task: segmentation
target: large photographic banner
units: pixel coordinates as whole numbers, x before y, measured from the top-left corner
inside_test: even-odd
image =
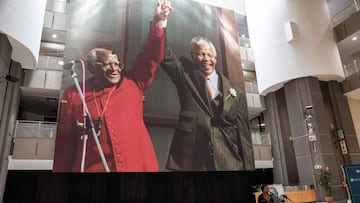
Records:
[[[158,1],[163,5],[162,9],[174,8],[168,18],[166,28],[160,28],[151,23],[156,12],[157,0],[101,0],[96,1],[72,0],[65,54],[65,61],[69,62],[65,67],[59,108],[53,172],[147,172],[170,171],[229,171],[252,170],[254,166],[253,154],[248,119],[245,93],[243,87],[234,84],[222,74],[230,72],[223,57],[232,53],[225,53],[224,34],[221,30],[219,8],[195,1],[172,0],[169,7],[169,1]],[[231,69],[237,69],[242,73],[240,63]],[[235,41],[232,46],[236,49],[239,45]],[[195,37],[201,37],[195,39],[191,46],[190,41]],[[232,31],[237,33],[236,24]],[[208,85],[213,87],[209,94]],[[236,57],[241,58],[238,50]],[[212,80],[209,85],[206,80]]]

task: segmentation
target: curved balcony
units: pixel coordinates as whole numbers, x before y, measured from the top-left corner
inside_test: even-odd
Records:
[[[8,168],[10,170],[51,170],[53,161],[56,131],[57,126],[56,123],[51,122],[33,121],[17,121],[16,123],[15,134],[13,138],[13,146],[12,151],[10,154]]]
[[[27,68],[31,69],[34,68],[37,62],[39,53],[39,46],[41,39],[43,24],[44,20],[44,16],[46,5],[47,0],[32,1],[14,0],[9,1],[0,1],[0,32],[5,34],[9,40],[12,47],[12,54],[11,58],[15,61],[20,62],[23,68]]]

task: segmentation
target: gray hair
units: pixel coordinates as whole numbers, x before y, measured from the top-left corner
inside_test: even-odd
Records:
[[[94,48],[92,49],[88,52],[88,53],[86,57],[86,62],[89,63],[93,63],[97,61],[97,52],[100,51],[108,51],[110,50],[111,52],[111,49],[105,48]]]
[[[213,50],[215,58],[217,54],[216,55],[216,50],[214,45],[213,44],[208,38],[204,37],[195,37],[191,39],[190,43],[191,53],[191,57],[193,52],[193,51],[196,46],[202,45],[211,46],[209,47]]]
[[[102,46],[104,47],[98,47],[90,49],[86,57],[86,66],[91,73],[93,73],[93,69],[95,68],[95,61],[96,63],[98,59],[97,52],[107,51],[111,51],[114,52],[112,48],[110,47]]]

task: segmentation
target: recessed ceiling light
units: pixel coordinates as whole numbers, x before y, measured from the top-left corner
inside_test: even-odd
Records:
[[[57,35],[56,34],[52,34],[53,39],[54,38],[57,38]]]
[[[61,59],[60,61],[58,61],[59,66],[60,65],[64,65],[64,63]]]
[[[358,38],[356,36],[351,39],[354,41],[358,39]]]

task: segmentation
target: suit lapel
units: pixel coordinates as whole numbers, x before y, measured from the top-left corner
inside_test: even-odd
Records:
[[[212,117],[213,113],[211,109],[210,102],[209,98],[207,94],[205,79],[205,76],[192,61],[184,57],[180,59],[185,69],[186,68],[190,68],[185,72],[188,72],[189,79],[186,83],[191,91],[192,96],[193,95],[195,99],[208,115]]]
[[[229,110],[230,109],[232,100],[229,89],[233,88],[233,87],[230,82],[224,75],[220,74],[218,74],[220,79],[219,82],[222,82],[222,85],[220,85],[220,90],[223,94],[223,98],[222,96],[223,102],[223,108],[221,113],[220,114],[220,118],[222,118]]]

